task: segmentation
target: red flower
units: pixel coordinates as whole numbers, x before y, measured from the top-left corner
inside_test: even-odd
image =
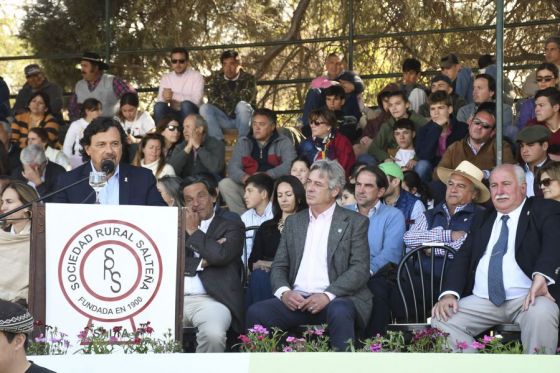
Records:
[[[135,344],[139,344],[141,343],[141,339],[140,337],[136,337],[133,342]]]
[[[146,331],[148,334],[152,334],[154,331],[154,329],[152,327],[148,326],[146,327]]]
[[[112,330],[113,330],[113,333],[118,333],[122,330],[122,326],[114,326]]]
[[[34,322],[34,326],[39,327],[43,326],[44,324],[41,320],[37,320]]]

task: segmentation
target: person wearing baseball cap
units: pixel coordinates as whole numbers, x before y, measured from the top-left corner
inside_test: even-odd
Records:
[[[543,197],[543,193],[539,185],[537,175],[540,168],[551,162],[547,152],[549,147],[549,138],[552,132],[545,126],[538,125],[526,127],[518,133],[516,140],[519,147],[519,155],[523,162],[519,164],[524,168],[527,187],[526,193],[528,197],[536,196]]]
[[[30,64],[25,67],[24,71],[26,82],[23,87],[19,90],[13,109],[15,115],[23,113],[27,111],[27,105],[34,93],[40,91],[44,92],[49,97],[49,105],[50,111],[59,123],[62,123],[63,91],[59,85],[47,79],[43,70],[39,64]]]
[[[71,122],[80,118],[80,111],[81,105],[87,98],[95,98],[101,102],[103,111],[102,116],[108,117],[112,117],[116,114],[121,96],[128,92],[134,92],[136,91],[120,78],[103,72],[109,69],[109,65],[101,58],[99,54],[91,52],[84,52],[80,60],[80,68],[83,79],[77,82],[75,86],[74,91],[69,101],[68,108]]]
[[[39,366],[27,360],[26,354],[29,338],[34,326],[34,321],[32,315],[24,308],[18,304],[0,299],[0,373],[24,372],[27,373],[54,373],[53,371]]]
[[[425,207],[421,200],[417,197],[403,189],[401,184],[404,179],[403,169],[394,162],[384,162],[379,165],[379,168],[387,175],[388,181],[388,186],[383,197],[386,205],[398,208],[404,214],[405,219],[407,231],[413,223],[422,215],[425,210]]]
[[[452,101],[453,113],[455,116],[460,108],[466,105],[464,98],[456,94],[453,87],[453,81],[446,74],[440,73],[434,76],[430,81],[430,89],[431,93],[439,91],[445,91],[449,96],[450,94]],[[420,106],[418,113],[426,118],[430,118],[430,108],[427,102]]]

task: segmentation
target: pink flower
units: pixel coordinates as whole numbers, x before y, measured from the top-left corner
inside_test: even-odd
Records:
[[[477,341],[474,341],[471,346],[472,346],[472,348],[480,350],[484,349],[487,346],[483,343],[481,343]]]
[[[147,326],[146,328],[146,332],[149,334],[151,334],[155,331],[154,330],[151,326]]]
[[[268,330],[263,326],[258,324],[255,324],[253,328],[249,329],[249,332],[252,332],[258,334],[263,334],[267,335],[268,334]]]
[[[296,338],[292,336],[288,336],[286,339],[286,342],[291,343],[296,341],[297,340]]]
[[[286,346],[283,348],[283,352],[293,352],[293,351],[292,347],[288,346]]]
[[[112,330],[113,330],[114,333],[118,333],[122,330],[122,326],[114,326]]]
[[[468,348],[469,347],[467,342],[465,341],[458,341],[456,345],[456,348],[462,351]]]
[[[81,331],[78,335],[78,338],[82,339],[82,340],[86,338],[87,338],[88,331],[86,330]]]
[[[491,342],[495,339],[495,337],[489,336],[488,335],[484,335],[483,340],[484,344],[487,344]]]
[[[315,335],[320,336],[322,336],[324,333],[324,329],[315,329]]]
[[[140,344],[141,342],[141,338],[137,337],[136,337],[133,342],[135,344]]]
[[[237,338],[244,344],[247,344],[251,342],[250,338],[245,335],[241,335]]]
[[[371,352],[381,352],[382,348],[382,345],[379,343],[374,343],[370,345],[369,348]]]

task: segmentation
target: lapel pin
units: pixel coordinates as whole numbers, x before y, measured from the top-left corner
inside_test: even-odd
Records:
[[[341,233],[342,231],[342,229],[338,229],[338,233]]]
[[[128,182],[128,178],[126,176],[124,179],[124,182]]]
[[[468,219],[469,218],[464,218],[464,221],[467,221]]]
[[[530,211],[527,211],[527,216],[531,215],[530,214]]]

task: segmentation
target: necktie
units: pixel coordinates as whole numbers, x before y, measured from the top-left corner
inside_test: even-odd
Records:
[[[494,305],[499,306],[504,303],[506,298],[503,280],[503,258],[507,250],[509,230],[507,224],[509,217],[508,215],[501,216],[502,224],[499,237],[492,250],[488,270],[488,291],[489,299]]]

